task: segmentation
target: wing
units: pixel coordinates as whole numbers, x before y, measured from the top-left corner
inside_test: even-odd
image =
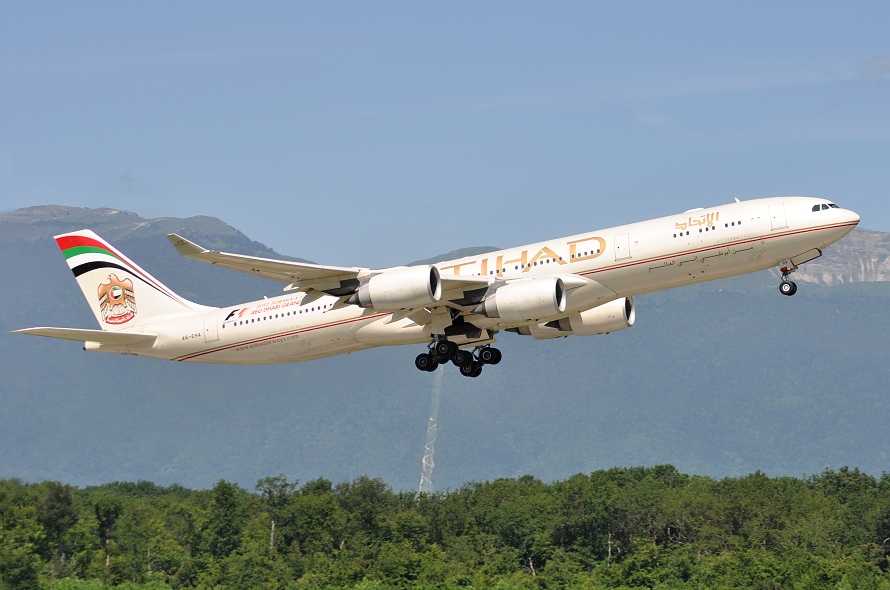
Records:
[[[347,267],[327,266],[263,258],[208,250],[176,234],[169,234],[167,237],[181,255],[190,258],[222,267],[288,284],[285,290],[302,289],[313,289],[326,292],[333,295],[344,295],[352,293],[359,285],[359,275],[367,269],[355,267]]]

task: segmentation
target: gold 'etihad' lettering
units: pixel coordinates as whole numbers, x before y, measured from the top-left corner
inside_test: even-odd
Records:
[[[440,269],[443,271],[450,269],[455,269],[453,275],[460,275],[460,267],[466,266],[475,265],[477,261],[471,261],[463,263],[447,266]]]
[[[454,276],[482,276],[495,275],[500,278],[512,271],[529,272],[536,262],[540,263],[549,259],[560,265],[595,259],[603,254],[606,248],[606,240],[600,237],[593,236],[569,241],[561,248],[557,246],[546,245],[541,248],[529,259],[529,250],[523,250],[515,253],[500,254],[496,257],[471,260],[440,267],[440,271],[445,272],[451,270]],[[559,251],[568,247],[568,256],[560,256]]]
[[[674,223],[677,230],[684,231],[688,228],[693,227],[707,226],[709,227],[713,225],[717,222],[719,222],[719,212],[715,212],[709,213],[694,218],[690,216],[687,221]]]
[[[605,250],[605,239],[598,237],[592,237],[568,242],[570,250],[570,256],[571,262],[575,262],[583,260],[587,260],[595,258],[601,255]],[[577,253],[578,245],[589,241],[596,241],[598,245],[597,249],[595,250],[591,247],[589,254],[582,256]]]
[[[556,261],[560,264],[566,264],[566,261],[559,260],[559,256],[552,250],[548,247],[545,246],[537,253],[534,256],[529,262],[532,265],[540,259],[546,259],[551,258]],[[525,271],[529,271],[529,267],[526,267]]]
[[[521,253],[519,258],[513,259],[504,260],[504,255],[498,256],[497,261],[498,276],[502,276],[505,265],[514,264],[514,265],[518,263],[520,267],[525,269],[526,265],[528,251],[524,250]]]

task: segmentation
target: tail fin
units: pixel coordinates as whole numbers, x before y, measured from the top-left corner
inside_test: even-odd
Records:
[[[212,309],[189,301],[177,295],[90,230],[81,231],[55,236],[56,240],[83,293],[103,330],[117,331],[130,327]]]

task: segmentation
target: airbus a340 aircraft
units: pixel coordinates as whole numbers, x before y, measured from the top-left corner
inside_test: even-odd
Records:
[[[861,217],[823,198],[779,197],[739,202],[631,224],[429,265],[376,269],[317,265],[252,257],[208,250],[177,235],[167,236],[182,256],[285,283],[284,295],[224,308],[208,307],[183,299],[88,229],[55,237],[102,330],[47,327],[23,329],[19,333],[82,341],[85,350],[139,355],[177,361],[236,364],[284,363],[309,360],[386,345],[426,344],[429,350],[415,357],[416,368],[430,372],[450,360],[466,376],[477,377],[485,364],[497,365],[502,353],[492,346],[497,333],[504,330],[540,339],[603,334],[633,326],[635,318],[634,295],[777,267],[782,271],[781,294],[792,296],[798,287],[786,277],[801,265],[820,256],[823,249],[852,231]]]

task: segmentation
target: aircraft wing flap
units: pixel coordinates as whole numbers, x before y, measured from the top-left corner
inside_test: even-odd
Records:
[[[449,275],[440,275],[440,279],[442,283],[442,297],[440,303],[448,302],[463,306],[474,305],[478,303],[487,291],[490,286],[494,281],[491,279],[480,277],[464,277]]]
[[[293,285],[293,288],[300,288],[304,282],[339,282],[355,279],[364,268],[328,266],[271,259],[222,252],[206,249],[176,234],[169,234],[167,237],[181,255],[190,258],[225,268]]]
[[[483,277],[476,277],[448,275],[440,275],[440,278],[443,284],[443,290],[447,290],[460,288],[469,289],[475,289],[489,286],[494,280]]]
[[[96,342],[102,344],[115,346],[128,345],[145,345],[153,343],[157,338],[157,334],[151,333],[116,332],[98,330],[52,327],[37,327],[12,331],[12,333],[34,335],[83,342]]]

